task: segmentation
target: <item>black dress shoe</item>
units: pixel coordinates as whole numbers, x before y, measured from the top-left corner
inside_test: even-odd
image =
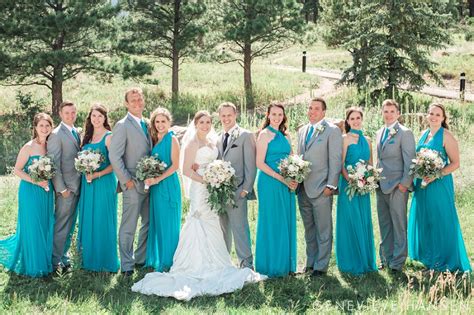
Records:
[[[68,265],[63,265],[62,269],[62,273],[65,274],[70,273],[72,272],[72,268],[71,264],[66,264]]]
[[[303,273],[312,273],[314,271],[313,267],[305,267],[303,271]]]
[[[326,272],[324,272],[319,270],[315,270],[311,273],[311,277],[318,277],[326,275]]]
[[[122,270],[121,275],[125,277],[129,277],[133,276],[134,271],[132,270],[128,271],[123,271]]]
[[[135,263],[134,267],[136,268],[134,269],[140,269],[144,267],[145,267],[145,263]]]

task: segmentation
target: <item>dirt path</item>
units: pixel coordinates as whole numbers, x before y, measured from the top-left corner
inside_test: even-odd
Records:
[[[304,99],[305,95],[309,95],[313,92],[313,95],[326,96],[330,93],[335,92],[334,81],[341,79],[341,73],[337,71],[328,70],[312,68],[307,68],[306,72],[320,77],[324,80],[321,83],[319,88],[313,91],[300,95],[294,97],[295,99],[298,98]],[[455,99],[459,100],[459,91],[455,90],[449,89],[433,86],[426,86],[418,92],[432,96],[442,98],[451,99]],[[275,64],[277,65],[273,65],[274,68],[282,70],[295,72],[299,72],[302,70],[300,68],[289,66]],[[466,92],[465,95],[465,101],[474,102],[474,93]],[[333,88],[329,87],[332,85],[324,81],[329,81],[333,82],[332,87]]]

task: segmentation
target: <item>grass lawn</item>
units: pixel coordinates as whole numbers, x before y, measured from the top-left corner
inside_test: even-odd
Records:
[[[134,281],[141,279],[148,270],[139,270],[130,281],[115,274],[103,274],[88,272],[75,268],[72,273],[61,278],[31,279],[0,270],[0,312],[23,313],[39,313],[43,312],[64,313],[152,313],[160,312],[175,313],[281,313],[322,312],[335,313],[355,311],[373,313],[426,312],[431,311],[440,312],[465,313],[474,308],[473,285],[470,278],[452,275],[431,274],[424,272],[419,264],[408,261],[404,275],[394,275],[384,271],[357,277],[339,273],[333,256],[327,276],[316,279],[303,275],[266,281],[262,283],[249,285],[234,293],[216,297],[199,297],[187,303],[170,299],[131,293],[130,288]],[[469,162],[474,153],[474,139],[468,135],[474,132],[474,126],[464,125],[464,132],[457,132],[461,146],[461,168],[455,173],[457,209],[469,257],[474,262],[474,230],[469,229],[474,223],[474,166]],[[2,176],[0,182],[0,235],[5,236],[15,232],[16,227],[18,179],[12,176]],[[328,117],[342,117],[344,108],[351,96],[351,91],[346,92],[329,100]],[[303,226],[298,213],[298,270],[305,266]],[[296,106],[289,111],[292,131],[305,119],[305,106]],[[254,241],[257,215],[257,203],[251,201],[249,215],[252,237]],[[367,129],[373,130],[380,122],[376,111],[368,111],[366,117]],[[374,195],[372,201],[374,233],[376,244],[380,241]],[[257,125],[255,120],[244,117],[243,125],[255,129]],[[334,206],[333,215],[337,215]]]

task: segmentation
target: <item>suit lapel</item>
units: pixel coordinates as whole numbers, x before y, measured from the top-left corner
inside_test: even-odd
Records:
[[[326,121],[324,120],[320,123],[322,124],[320,125],[325,127],[323,131],[321,133],[316,130],[314,130],[314,133],[307,146],[306,145],[306,150],[308,150],[316,140],[319,136],[325,132],[327,128]]]
[[[76,139],[72,134],[73,133],[69,131],[67,127],[62,124],[61,125],[61,129],[66,135],[73,143],[77,149],[81,149],[80,148],[78,141]]]
[[[232,137],[232,136],[230,133],[228,140],[227,146],[225,151],[223,153],[223,157],[225,156],[230,149],[237,138]],[[239,135],[240,137],[240,132],[238,132],[239,131],[238,126],[233,130],[233,134],[235,131],[236,129]]]
[[[136,129],[145,139],[150,146],[151,143],[150,138],[146,136],[141,126],[136,122],[134,118],[129,115],[127,115],[127,118],[130,122]]]
[[[382,148],[382,152],[383,151],[387,144],[387,143],[394,137],[390,135],[390,132],[388,136],[387,137],[387,138],[383,144],[381,150]],[[398,130],[399,128],[399,123],[397,122],[393,127],[393,129]],[[393,135],[396,136],[396,135],[397,134]]]

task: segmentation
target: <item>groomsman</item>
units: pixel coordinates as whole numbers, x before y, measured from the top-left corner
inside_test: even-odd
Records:
[[[327,272],[332,248],[332,205],[334,192],[337,188],[338,182],[342,167],[342,137],[340,129],[333,124],[328,122],[324,119],[326,111],[326,101],[321,98],[315,98],[310,101],[307,112],[309,123],[298,130],[298,154],[302,154],[304,160],[311,162],[311,172],[306,180],[299,186],[298,199],[299,207],[305,230],[306,250],[307,258],[305,272],[312,272],[312,276],[321,276]]]
[[[223,129],[218,138],[218,142],[219,158],[225,161],[229,161],[236,172],[237,186],[234,196],[237,207],[233,208],[229,207],[226,213],[220,216],[220,222],[227,248],[230,254],[232,247],[232,237],[234,238],[236,251],[239,262],[241,268],[247,267],[253,269],[253,258],[251,248],[250,232],[247,214],[248,214],[247,201],[256,199],[253,189],[256,173],[256,145],[254,135],[249,131],[240,127],[236,124],[237,112],[236,107],[233,103],[225,102],[220,105],[218,109],[219,116]]]
[[[145,156],[149,156],[152,146],[152,141],[150,137],[147,124],[142,115],[145,105],[143,93],[141,89],[137,88],[131,88],[125,94],[125,105],[128,110],[127,115],[114,126],[110,147],[110,159],[113,169],[119,180],[118,191],[123,193],[123,203],[122,218],[119,230],[119,248],[121,260],[121,272],[127,276],[132,276],[135,266],[143,266],[145,262],[149,217],[149,194],[144,189],[144,182],[136,180],[136,166],[139,160]],[[134,253],[134,241],[139,216],[141,219],[141,228],[140,228],[137,248]]]
[[[380,182],[380,187],[376,190],[378,217],[381,236],[380,251],[381,264],[378,269],[389,268],[393,271],[402,271],[407,255],[407,213],[408,191],[412,185],[413,177],[409,175],[410,165],[415,156],[415,141],[412,131],[399,123],[400,107],[396,101],[387,98],[382,105],[382,114],[385,126],[378,130],[376,135],[377,143],[377,167],[383,168],[382,174],[383,178]]]
[[[69,270],[71,266],[69,258],[67,254],[69,247],[72,229],[74,228],[76,217],[76,208],[80,191],[80,183],[81,175],[76,170],[74,164],[75,159],[80,148],[81,141],[79,133],[74,125],[77,115],[77,110],[75,104],[69,101],[65,101],[59,105],[59,114],[62,122],[55,128],[49,137],[47,144],[47,148],[48,154],[52,155],[56,169],[56,174],[52,181],[56,192],[55,209],[54,242],[53,240],[53,268],[55,272],[61,273]]]

